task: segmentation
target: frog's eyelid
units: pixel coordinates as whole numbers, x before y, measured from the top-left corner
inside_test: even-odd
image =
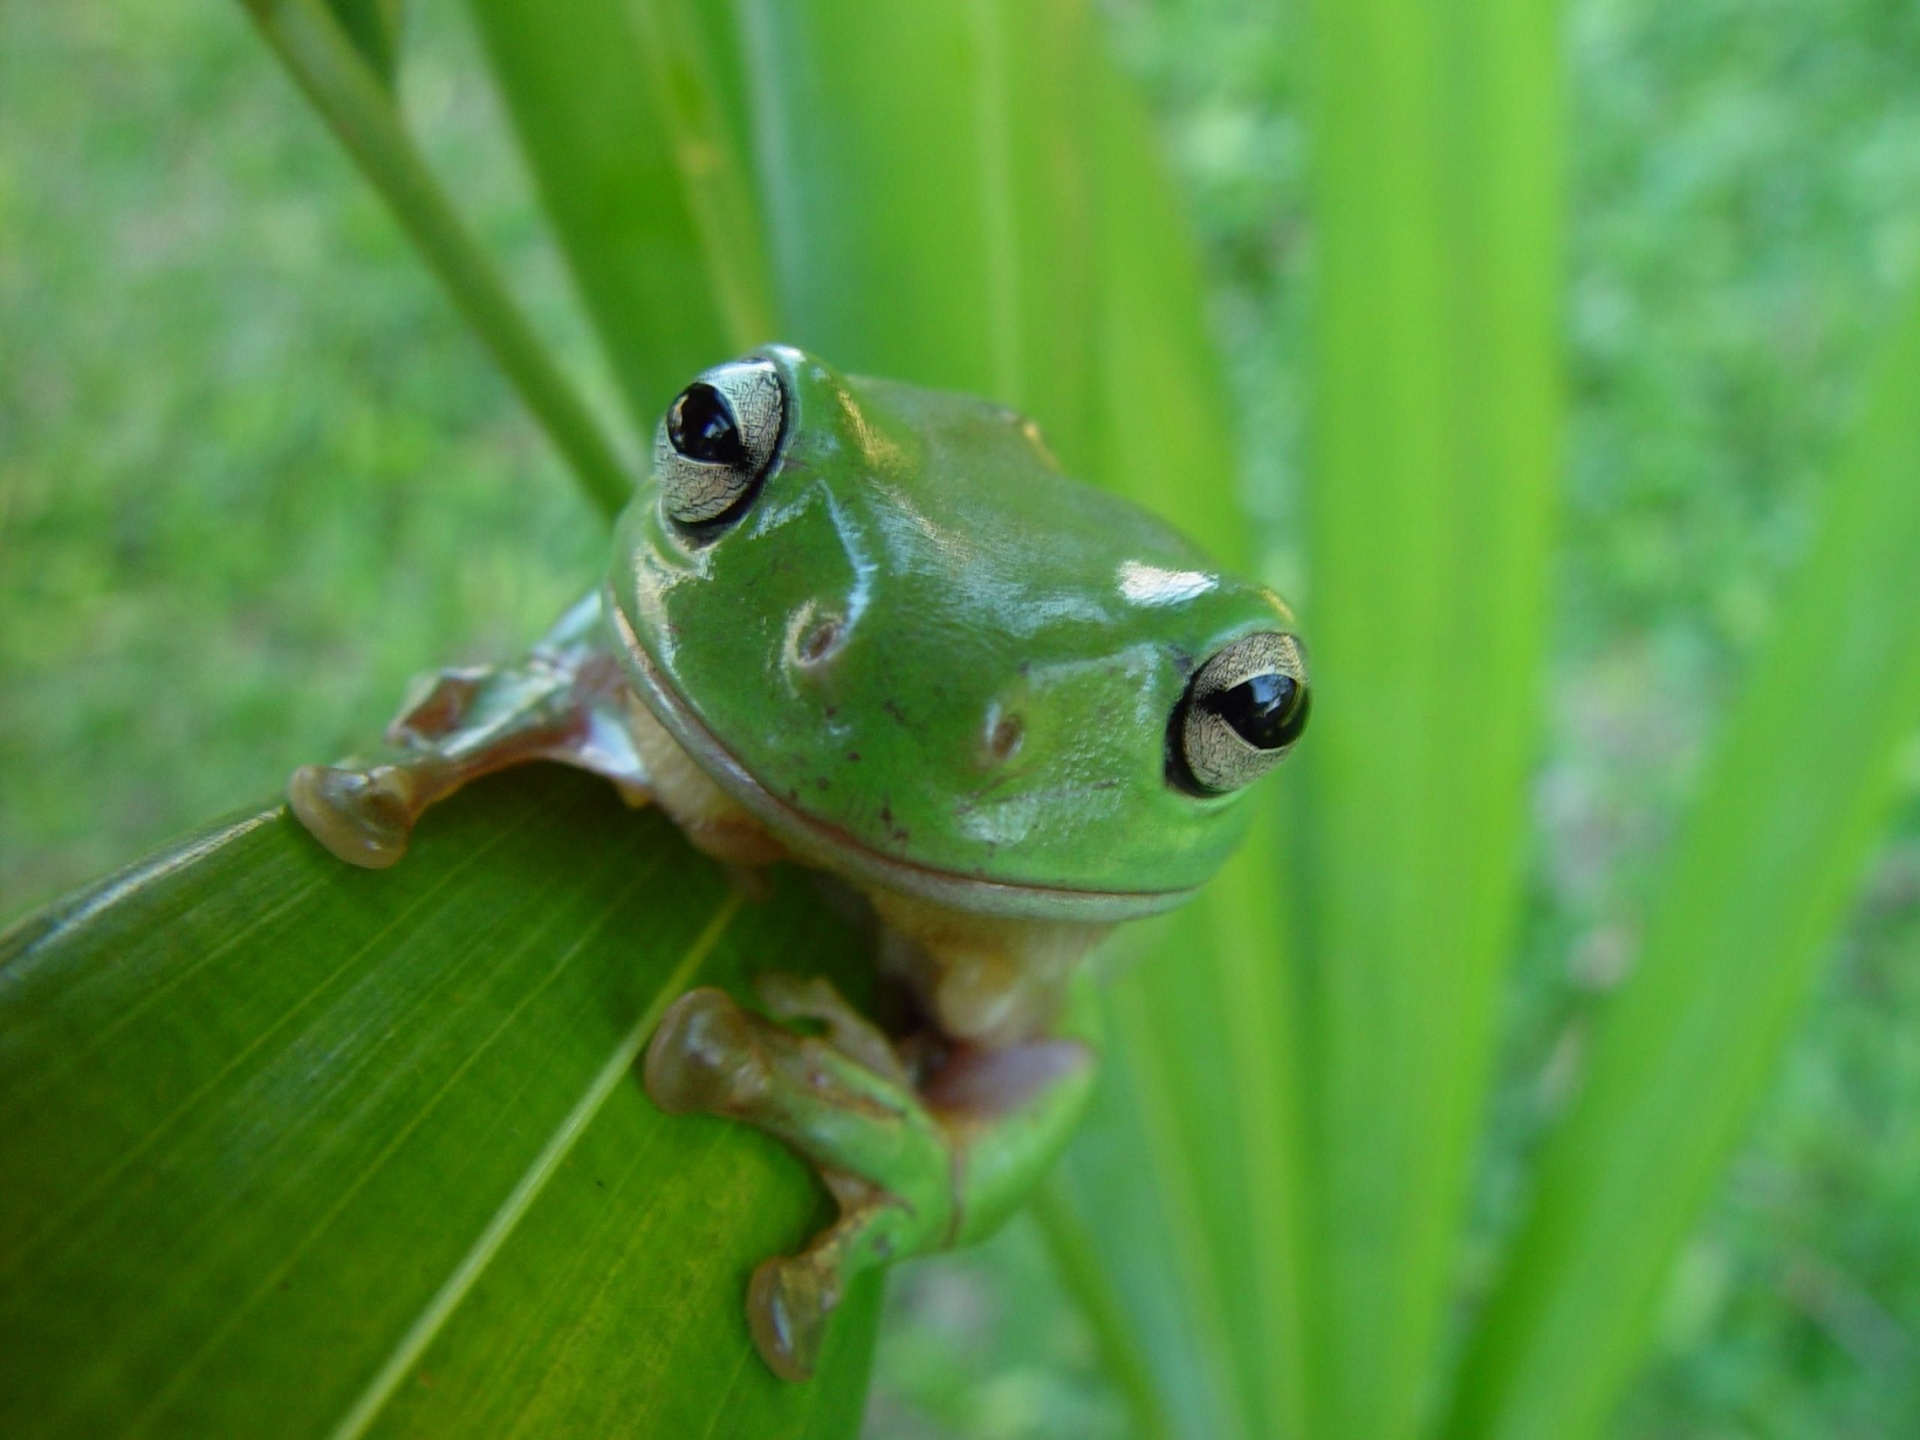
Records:
[[[702,527],[725,521],[742,509],[774,462],[782,437],[787,405],[776,365],[769,359],[753,357],[706,370],[677,398],[656,433],[654,462],[664,511],[669,518],[685,526]],[[674,419],[690,396],[710,393],[719,399],[735,432],[743,458],[737,462],[697,458],[683,453],[671,434]]]

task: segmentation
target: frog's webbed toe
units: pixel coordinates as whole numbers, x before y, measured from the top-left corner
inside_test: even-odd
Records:
[[[749,1285],[746,1309],[754,1344],[769,1366],[780,1378],[797,1382],[811,1378],[824,1339],[828,1317],[840,1297],[829,1292],[818,1267],[807,1263],[803,1257],[772,1257],[756,1267]]]
[[[748,1288],[747,1317],[756,1346],[774,1373],[796,1382],[811,1377],[826,1336],[829,1320],[853,1278],[870,1269],[947,1244],[947,1231],[934,1232],[910,1202],[858,1177],[826,1170],[822,1176],[840,1204],[839,1221],[815,1237],[799,1255],[771,1257],[756,1267]]]
[[[310,764],[295,771],[288,782],[288,800],[299,821],[339,859],[363,868],[384,869],[397,863],[404,856],[418,806],[405,773],[387,765],[364,770]]]
[[[670,1114],[703,1113],[741,1115],[750,1109],[752,1098],[766,1083],[766,1066],[753,1037],[749,1017],[724,992],[712,987],[700,987],[681,996],[664,1014],[646,1053],[644,1085],[656,1106]]]

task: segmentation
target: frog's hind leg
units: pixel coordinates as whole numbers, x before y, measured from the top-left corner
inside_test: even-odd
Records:
[[[534,760],[558,760],[608,777],[636,804],[648,795],[647,774],[629,728],[625,679],[606,639],[598,594],[578,603],[518,664],[445,670],[421,680],[386,733],[387,744],[376,753],[330,766],[304,766],[289,779],[288,798],[297,817],[336,857],[366,868],[386,868],[401,859],[419,813],[468,781],[512,765]]]
[[[810,1374],[830,1317],[854,1277],[876,1266],[984,1235],[1016,1206],[1068,1135],[1090,1091],[1095,1051],[1075,1033],[993,1050],[959,1047],[922,1091],[914,1085],[893,1046],[824,982],[770,974],[759,985],[762,1001],[781,1018],[817,1021],[825,1033],[807,1036],[742,1008],[719,989],[695,989],[669,1008],[648,1049],[644,1081],[656,1104],[670,1113],[703,1112],[747,1122],[782,1141],[812,1163],[839,1203],[840,1218],[797,1255],[768,1259],[755,1270],[746,1309],[754,1340],[772,1370],[791,1380]]]

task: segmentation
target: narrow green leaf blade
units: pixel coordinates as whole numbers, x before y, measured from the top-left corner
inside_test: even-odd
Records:
[[[1757,1103],[1812,974],[1835,933],[1892,794],[1895,750],[1920,719],[1920,617],[1913,581],[1920,530],[1920,305],[1909,313],[1874,386],[1863,421],[1838,469],[1814,545],[1730,719],[1651,920],[1639,965],[1596,1031],[1583,1092],[1541,1160],[1537,1195],[1463,1372],[1450,1434],[1461,1437],[1583,1437],[1598,1434],[1643,1348],[1660,1285]]]
[[[1165,924],[1113,990],[1110,1082],[1065,1168],[1061,1193],[1074,1197],[1094,1250],[1111,1274],[1171,1423],[1183,1435],[1267,1437],[1300,1433],[1297,1095],[1294,1090],[1295,1006],[1285,962],[1275,829],[1278,795],[1269,791],[1246,843],[1198,901]],[[1082,228],[1056,232],[1053,249],[1034,265],[1092,274],[1090,328],[1093,431],[1088,477],[1156,511],[1231,566],[1252,569],[1260,549],[1240,501],[1229,393],[1209,334],[1195,238],[1147,114],[1091,27],[1073,37],[1078,78],[1071,123],[1079,128],[1086,200]],[[1142,1429],[1158,1418],[1142,1409]]]
[[[486,782],[431,813],[403,865],[378,875],[341,866],[276,808],[197,838],[19,927],[0,944],[0,1432],[30,1436],[471,1434],[854,1434],[864,1392],[876,1293],[851,1298],[819,1377],[804,1387],[775,1381],[753,1353],[741,1307],[746,1275],[760,1257],[797,1248],[829,1208],[806,1168],[745,1127],[655,1112],[632,1065],[659,1009],[693,983],[726,983],[769,964],[857,976],[864,953],[789,873],[771,903],[745,906],[657,813],[629,813],[601,783],[544,765]]]
[[[1246,844],[1196,904],[1174,918],[1113,990],[1114,1043],[1111,1082],[1068,1160],[1067,1182],[1131,1316],[1180,1435],[1196,1437],[1299,1435],[1301,1404],[1297,1008],[1286,960],[1276,826],[1280,794],[1298,781],[1289,765],[1275,780]],[[1099,479],[1160,512],[1231,564],[1248,567],[1258,550],[1239,503],[1226,387],[1206,331],[1195,245],[1142,108],[1109,66],[1094,71],[1082,123],[1090,129],[1096,217],[1090,248],[1098,267]]]
[[[399,58],[403,12],[402,0],[327,0],[328,4],[355,47],[381,82],[390,90],[394,88]]]
[[[1300,757],[1308,810],[1301,823],[1305,1024],[1314,1205],[1309,1434],[1329,1440],[1388,1440],[1414,1432],[1433,1384],[1465,1184],[1488,1072],[1497,982],[1513,929],[1547,590],[1550,520],[1558,460],[1559,68],[1554,9],[1525,0],[1361,0],[1314,6],[1317,301],[1307,623],[1317,669],[1314,726]]]
[[[392,96],[325,0],[241,0],[265,39],[388,206],[568,464],[589,499],[609,518],[624,504],[633,487],[610,442],[507,291],[493,263],[477,245],[408,135]]]
[[[1079,0],[989,0],[965,5],[874,5],[863,0],[740,0],[737,9],[756,166],[762,178],[780,307],[789,338],[845,368],[991,396],[1034,415],[1068,469],[1085,474],[1091,457],[1091,310],[1097,287],[1082,244],[1090,198],[1079,117],[1088,16]]]
[[[635,422],[646,435],[691,374],[776,336],[757,209],[739,138],[731,133],[705,31],[684,0],[471,0],[471,7],[538,187]]]

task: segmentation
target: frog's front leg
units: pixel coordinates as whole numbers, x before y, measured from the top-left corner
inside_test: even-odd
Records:
[[[769,1258],[756,1269],[749,1286],[746,1310],[756,1346],[775,1373],[796,1381],[810,1376],[831,1314],[856,1276],[878,1265],[981,1238],[1015,1210],[1065,1143],[1090,1093],[1096,1061],[1091,995],[1080,988],[1056,1032],[994,1048],[953,1041],[927,1062],[917,1086],[900,1052],[824,983],[770,974],[758,986],[762,1001],[781,1019],[819,1021],[825,1033],[810,1036],[742,1008],[720,990],[691,991],[668,1010],[649,1047],[644,1079],[654,1101],[669,1113],[702,1112],[745,1121],[783,1141],[813,1164],[839,1205],[839,1219],[795,1256]]]
[[[518,664],[445,670],[423,678],[386,732],[387,745],[374,754],[332,766],[306,765],[292,775],[287,796],[297,817],[336,857],[366,868],[386,868],[401,859],[419,813],[470,780],[517,763],[543,759],[571,764],[610,778],[632,802],[648,797],[648,771],[635,745],[626,700],[628,689],[603,627],[601,598],[597,593],[577,604]]]

